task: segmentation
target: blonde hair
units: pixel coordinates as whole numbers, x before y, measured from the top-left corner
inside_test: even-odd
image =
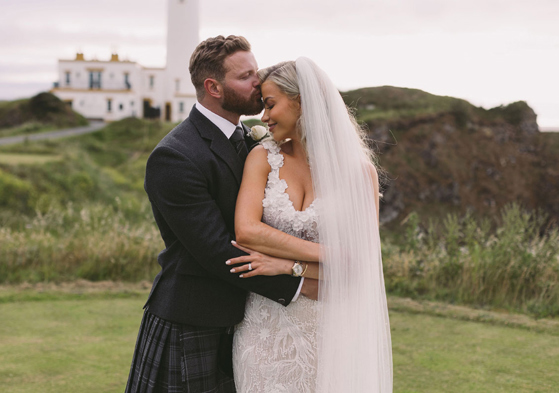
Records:
[[[300,100],[300,90],[295,61],[285,61],[269,67],[261,69],[257,73],[261,84],[267,81],[273,82],[286,96],[292,100]],[[352,110],[346,106],[348,112],[348,116],[361,140],[362,147],[370,158],[372,162],[376,161],[374,154],[368,145],[365,131],[357,122]],[[306,132],[301,115],[297,123],[297,131],[301,144],[307,153],[306,136]]]
[[[269,67],[259,70],[257,74],[261,84],[267,81],[273,82],[279,89],[283,93],[290,99],[294,101],[299,99],[300,94],[299,84],[296,69],[295,61],[285,61]],[[298,118],[296,131],[299,137],[301,145],[307,153],[306,142],[306,134],[302,122],[302,117]]]

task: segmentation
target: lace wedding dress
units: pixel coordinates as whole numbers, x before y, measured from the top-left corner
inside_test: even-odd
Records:
[[[239,393],[257,392],[276,393],[302,393],[315,391],[317,371],[317,325],[318,303],[305,297],[301,296],[286,307],[259,295],[252,293],[248,297],[244,320],[236,328],[233,347],[233,363],[236,388]],[[286,233],[309,241],[318,242],[316,200],[303,211],[296,211],[286,191],[288,184],[279,177],[279,171],[283,164],[284,157],[275,141],[270,140],[261,143],[268,153],[267,158],[271,168],[268,178],[263,201],[263,222]]]

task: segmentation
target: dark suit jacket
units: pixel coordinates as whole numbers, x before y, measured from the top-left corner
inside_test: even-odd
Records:
[[[149,157],[146,168],[145,189],[149,197],[155,219],[166,247],[157,257],[162,270],[156,277],[147,304],[151,313],[170,321],[199,326],[232,326],[243,319],[247,291],[255,292],[287,306],[295,294],[301,279],[285,275],[270,277],[260,276],[242,279],[228,271],[232,268],[224,263],[227,259],[246,254],[231,245],[230,241],[234,238],[234,211],[244,164],[232,145],[220,129],[194,107],[188,118],[162,139]]]

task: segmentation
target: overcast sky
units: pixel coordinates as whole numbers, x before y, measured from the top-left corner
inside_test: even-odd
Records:
[[[312,58],[326,71],[340,90],[383,85],[417,88],[436,94],[459,97],[486,108],[523,99],[537,111],[539,126],[559,128],[559,0],[285,0],[273,2],[260,0],[200,0],[200,37],[235,34],[247,36],[261,67],[303,55]],[[120,56],[147,66],[165,66],[166,0],[0,0],[0,100],[26,97],[51,87],[56,78],[57,59],[73,59],[77,50],[83,51],[86,58],[109,59],[111,51],[117,51]]]

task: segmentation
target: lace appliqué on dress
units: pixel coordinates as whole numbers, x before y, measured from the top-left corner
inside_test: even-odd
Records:
[[[259,295],[252,293],[248,297],[244,320],[237,326],[234,339],[233,352],[235,382],[238,393],[252,392],[281,393],[303,392],[310,393],[315,391],[317,358],[317,320],[319,303],[302,296],[286,307]],[[267,159],[271,167],[263,201],[263,222],[286,233],[307,240],[318,242],[318,216],[316,199],[305,211],[296,211],[286,191],[288,184],[279,177],[279,170],[283,165],[284,158],[276,142],[268,140],[261,143],[268,153]]]
[[[263,201],[263,222],[275,228],[292,235],[309,241],[318,242],[316,200],[311,203],[305,210],[301,211],[296,210],[286,191],[288,187],[287,182],[279,177],[279,171],[284,162],[284,157],[280,152],[280,148],[275,141],[266,141],[261,144],[268,152],[267,159],[272,171],[269,173]]]

